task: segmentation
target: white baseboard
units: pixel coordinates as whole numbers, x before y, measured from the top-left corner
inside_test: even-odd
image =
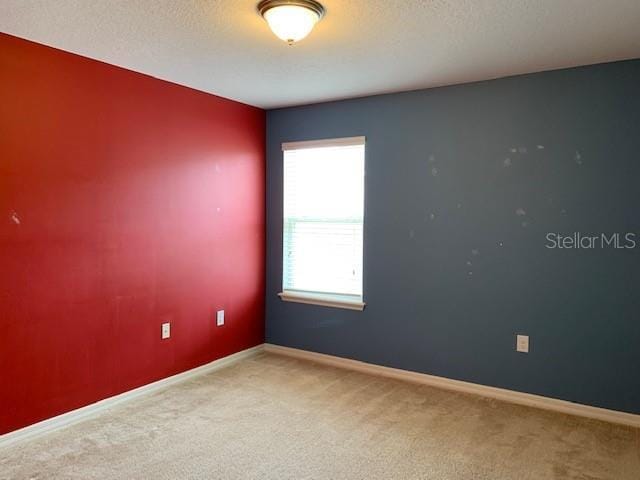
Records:
[[[72,425],[99,414],[112,407],[158,391],[168,387],[211,372],[252,356],[262,350],[359,372],[427,385],[439,388],[478,395],[512,403],[640,428],[640,415],[616,411],[525,393],[492,387],[415,372],[381,366],[344,358],[270,344],[253,347],[217,360],[207,364],[123,393],[0,436],[0,449]]]
[[[0,436],[0,449],[24,441],[29,440],[42,435],[71,425],[97,415],[112,407],[149,394],[153,393],[171,386],[211,372],[227,366],[238,361],[254,355],[263,349],[263,345],[258,345],[189,370],[134,389],[77,409]]]
[[[580,404],[542,396],[482,385],[415,372],[371,364],[355,360],[271,344],[264,344],[264,351],[311,361],[327,365],[375,375],[427,385],[448,390],[478,395],[516,404],[619,424],[640,428],[640,415],[633,414]]]

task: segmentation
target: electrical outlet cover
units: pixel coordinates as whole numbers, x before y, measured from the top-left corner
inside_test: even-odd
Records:
[[[516,350],[519,352],[524,353],[528,353],[529,351],[529,336],[525,335],[517,335]]]
[[[161,337],[162,339],[166,339],[170,338],[171,333],[170,324],[171,323],[164,323],[162,324]]]

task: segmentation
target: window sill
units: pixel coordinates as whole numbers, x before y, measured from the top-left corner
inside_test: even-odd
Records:
[[[327,307],[347,309],[351,310],[362,311],[366,304],[356,297],[345,295],[319,294],[318,293],[300,292],[285,291],[277,294],[283,301],[323,306]]]

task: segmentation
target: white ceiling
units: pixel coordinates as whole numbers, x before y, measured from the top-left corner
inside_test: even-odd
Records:
[[[321,0],[328,12],[309,37],[291,48],[275,37],[255,10],[256,0],[0,0],[0,27],[1,31],[253,105],[268,108],[429,87],[602,62],[640,57],[640,0]]]

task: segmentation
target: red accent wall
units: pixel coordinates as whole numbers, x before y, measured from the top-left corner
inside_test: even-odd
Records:
[[[0,434],[7,432],[203,364],[264,342],[264,156],[265,114],[262,110],[0,33]],[[161,322],[171,322],[172,338],[161,341]],[[215,327],[215,310],[225,309],[226,326]]]

